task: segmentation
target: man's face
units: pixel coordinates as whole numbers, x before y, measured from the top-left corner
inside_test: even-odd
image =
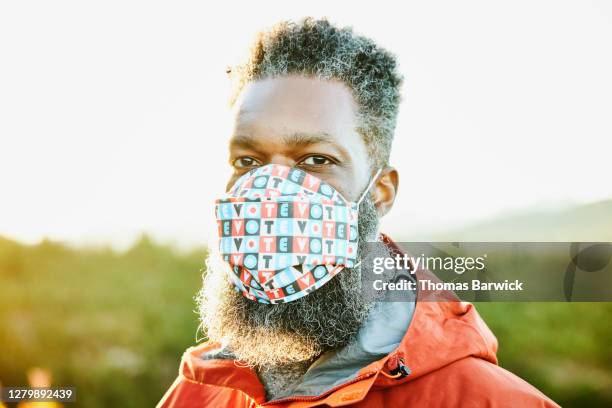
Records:
[[[366,188],[372,175],[366,144],[356,130],[357,125],[356,104],[349,90],[342,83],[295,77],[285,77],[258,81],[246,87],[236,104],[236,116],[233,135],[230,142],[230,159],[234,172],[228,183],[228,188],[244,173],[258,166],[271,163],[297,167],[328,182],[349,200],[356,201]],[[358,330],[371,305],[371,301],[361,294],[361,273],[359,267],[346,268],[319,289],[295,301],[273,305],[263,304],[247,299],[235,291],[227,276],[229,267],[213,249],[208,260],[208,268],[204,284],[199,296],[199,306],[203,325],[210,339],[221,343],[238,359],[261,368],[290,363],[310,361],[326,351],[346,345]],[[388,167],[375,185],[375,194],[366,196],[359,208],[358,228],[359,240],[357,257],[365,251],[365,243],[376,238],[379,214],[384,213],[392,205],[397,183],[397,173]]]
[[[356,201],[366,187],[372,175],[365,142],[357,132],[357,106],[349,89],[341,82],[293,76],[261,80],[250,84],[243,91],[235,106],[235,122],[230,144],[230,163],[235,171],[227,184],[228,188],[243,174],[257,166],[273,163],[299,167],[305,171],[324,180],[333,186],[347,199]]]

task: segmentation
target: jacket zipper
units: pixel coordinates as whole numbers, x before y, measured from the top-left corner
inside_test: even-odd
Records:
[[[310,396],[298,397],[300,396],[292,397],[288,397],[281,399],[268,402],[260,405],[263,406],[274,405],[288,402],[301,401],[314,401],[322,398],[332,393],[337,390],[342,388],[346,386],[365,379],[374,375],[379,371],[369,372],[370,373],[363,374],[353,379],[342,384],[336,386],[328,390],[323,394],[316,396]]]

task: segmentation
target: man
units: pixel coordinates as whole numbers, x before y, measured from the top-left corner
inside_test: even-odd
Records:
[[[370,241],[381,241],[388,254],[400,251],[390,240],[378,232],[378,220],[392,208],[398,187],[398,173],[388,162],[398,109],[401,80],[393,55],[346,28],[338,29],[325,20],[306,19],[298,23],[282,22],[258,37],[248,62],[231,73],[238,78],[238,90],[233,100],[235,123],[229,146],[233,175],[228,182],[226,196],[217,202],[220,248],[212,248],[204,285],[199,297],[201,318],[210,341],[186,350],[177,379],[160,402],[159,407],[355,406],[359,407],[406,406],[557,406],[552,401],[524,381],[496,365],[497,341],[470,303],[454,301],[379,302],[361,294],[361,263]],[[299,216],[301,205],[311,210],[308,216]],[[322,250],[318,237],[331,244]],[[250,252],[244,242],[259,246]],[[328,216],[320,213],[319,208],[330,209]],[[307,234],[309,246],[299,244]],[[248,206],[253,206],[251,215],[243,213]]]

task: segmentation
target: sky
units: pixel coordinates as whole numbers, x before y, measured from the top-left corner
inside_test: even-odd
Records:
[[[612,198],[610,162],[612,155],[612,3],[604,1],[489,1],[265,2],[169,2],[129,1],[25,1],[0,3],[0,235],[35,243],[44,237],[76,244],[108,243],[121,248],[146,231],[158,240],[182,246],[203,245],[213,232],[213,199],[222,194],[228,170],[226,145],[232,119],[227,103],[230,91],[225,68],[241,61],[257,31],[283,19],[325,16],[340,26],[348,25],[395,53],[405,80],[391,163],[400,171],[400,191],[393,211],[383,220],[383,229],[395,235],[441,230],[524,208],[551,208]]]

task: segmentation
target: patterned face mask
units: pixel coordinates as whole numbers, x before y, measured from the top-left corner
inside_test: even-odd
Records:
[[[249,299],[272,304],[290,302],[305,296],[322,286],[345,268],[354,267],[357,263],[358,233],[358,213],[359,205],[379,175],[380,169],[357,202],[348,201],[330,185],[300,169],[274,164],[270,164],[254,169],[238,179],[225,198],[216,200],[215,211],[218,225],[220,254],[230,267],[229,277],[236,289]]]

